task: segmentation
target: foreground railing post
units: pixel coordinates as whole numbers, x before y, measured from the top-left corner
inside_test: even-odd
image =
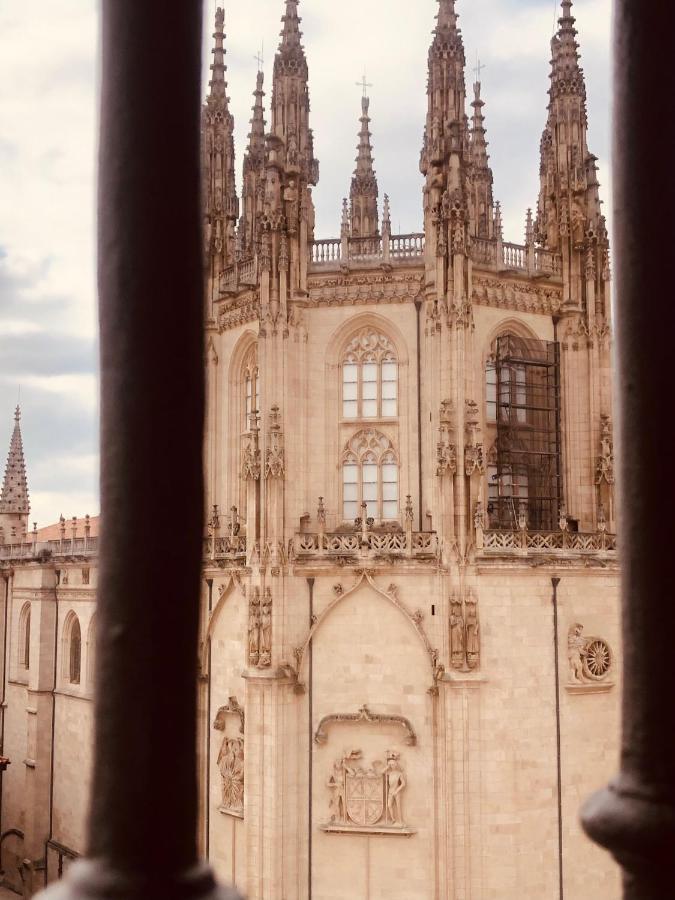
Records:
[[[581,816],[588,835],[611,851],[623,867],[625,900],[662,900],[675,895],[675,654],[672,647],[675,630],[672,560],[673,530],[663,512],[672,506],[673,492],[658,422],[662,418],[664,399],[675,396],[675,368],[672,362],[672,344],[675,331],[675,305],[659,274],[664,260],[671,258],[674,237],[675,179],[673,175],[675,104],[670,63],[673,19],[671,4],[615,0],[614,69],[615,112],[614,133],[614,243],[616,262],[616,326],[620,428],[619,462],[624,660],[621,772],[608,788],[589,799]]]
[[[203,317],[200,221],[199,124],[201,3],[168,4],[154,0],[103,0],[98,252],[101,353],[101,539],[99,568],[94,766],[88,834],[88,860],[75,864],[53,893],[61,897],[177,898],[231,896],[217,888],[208,868],[197,861],[196,678],[199,581],[202,546]],[[167,555],[165,530],[156,528],[139,535],[138,522],[148,514],[161,523],[179,523],[182,547],[178,560]]]

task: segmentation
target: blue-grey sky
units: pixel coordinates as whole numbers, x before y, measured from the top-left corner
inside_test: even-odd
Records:
[[[98,512],[97,479],[98,452],[94,216],[98,15],[95,0],[51,0],[50,4],[0,3],[0,197],[0,465],[3,469],[13,421],[12,416],[20,391],[24,440],[32,502],[31,519],[45,525],[64,516]],[[301,0],[300,10],[310,73],[311,119],[322,176],[315,192],[318,236],[338,235],[340,200],[348,191],[356,151],[360,89],[356,84],[365,72],[370,90],[374,157],[381,192],[390,194],[393,228],[405,231],[421,230],[421,178],[418,165],[426,103],[426,59],[438,0]],[[560,4],[551,0],[457,0],[469,70],[480,53],[485,114],[496,196],[503,203],[506,238],[522,242],[526,209],[537,204],[539,139],[546,117],[550,40]],[[228,92],[234,117],[238,170],[247,135],[257,63],[254,57],[262,46],[268,95],[284,0],[225,1]],[[599,160],[603,199],[609,202],[609,41],[611,0],[576,0],[574,6],[589,97],[589,143]],[[205,79],[208,72],[215,0],[205,0]],[[156,45],[148,51],[161,54],[161,24]]]

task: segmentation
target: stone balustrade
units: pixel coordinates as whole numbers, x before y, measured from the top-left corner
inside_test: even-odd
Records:
[[[61,540],[39,541],[26,540],[19,542],[0,545],[0,560],[13,561],[43,559],[47,557],[95,556],[98,551],[98,537],[81,537],[79,538],[65,538]]]
[[[203,538],[203,551],[204,559],[221,560],[233,560],[246,559],[247,545],[245,535],[223,536],[215,536],[211,535]]]
[[[500,555],[559,554],[568,552],[585,555],[610,554],[615,557],[617,548],[616,535],[605,531],[589,532],[575,532],[567,530],[551,531],[531,531],[527,529],[511,530],[477,530],[476,548],[478,553],[485,555]]]
[[[403,558],[407,557],[422,560],[436,559],[440,550],[436,532],[389,532],[367,531],[365,532],[334,532],[302,533],[296,534],[293,543],[293,552],[296,561],[326,558],[364,557],[371,558],[396,556]]]

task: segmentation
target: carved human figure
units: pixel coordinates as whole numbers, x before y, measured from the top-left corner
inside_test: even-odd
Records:
[[[387,818],[390,823],[396,825],[402,825],[401,797],[401,793],[406,785],[406,780],[399,762],[399,754],[395,752],[389,752],[387,756],[387,764],[385,772],[387,799]]]
[[[344,760],[338,760],[334,761],[333,771],[329,777],[327,785],[331,790],[331,796],[329,804],[330,818],[330,823],[343,823],[346,818],[345,793]]]
[[[584,683],[583,660],[586,654],[586,639],[582,636],[583,626],[579,623],[575,623],[570,628],[568,634],[568,657],[570,668],[570,677],[572,682],[577,683]]]
[[[249,652],[249,663],[253,665],[257,665],[260,657],[260,638],[261,622],[260,609],[259,588],[254,588],[250,603],[248,632]]]
[[[477,606],[477,600],[470,592],[465,600],[466,634],[466,655],[469,668],[474,668],[479,664],[480,658],[480,627],[478,619]]]
[[[260,639],[259,666],[266,666],[270,665],[271,659],[271,642],[272,620],[272,601],[271,588],[266,588],[260,616]]]
[[[462,605],[458,600],[454,599],[451,603],[450,628],[451,652],[451,660],[454,668],[463,668],[465,659],[465,625],[462,613]]]

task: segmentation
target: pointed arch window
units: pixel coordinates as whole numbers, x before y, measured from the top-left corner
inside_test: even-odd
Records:
[[[62,671],[65,680],[72,684],[79,684],[81,679],[81,655],[82,651],[81,628],[77,615],[71,611],[68,615],[64,624],[62,647]]]
[[[95,613],[90,622],[87,634],[87,654],[86,677],[88,685],[93,686],[95,673],[96,651],[96,617]]]
[[[398,416],[398,362],[394,345],[386,336],[371,328],[364,328],[350,340],[342,356],[342,414],[344,419],[391,418]]]
[[[244,399],[243,407],[244,415],[243,430],[248,432],[250,425],[250,419],[251,413],[260,409],[260,384],[258,360],[257,344],[253,344],[245,357],[243,367],[243,375]]]
[[[361,515],[361,504],[365,502],[367,506],[367,515],[381,521],[399,519],[399,468],[397,455],[391,441],[382,433],[369,429],[360,431],[348,442],[344,450],[342,462],[343,480],[343,498],[342,507],[344,520],[352,520]]]
[[[22,668],[28,670],[30,666],[30,647],[31,609],[31,605],[28,601],[21,609],[19,620],[18,646],[19,652],[19,663]]]

